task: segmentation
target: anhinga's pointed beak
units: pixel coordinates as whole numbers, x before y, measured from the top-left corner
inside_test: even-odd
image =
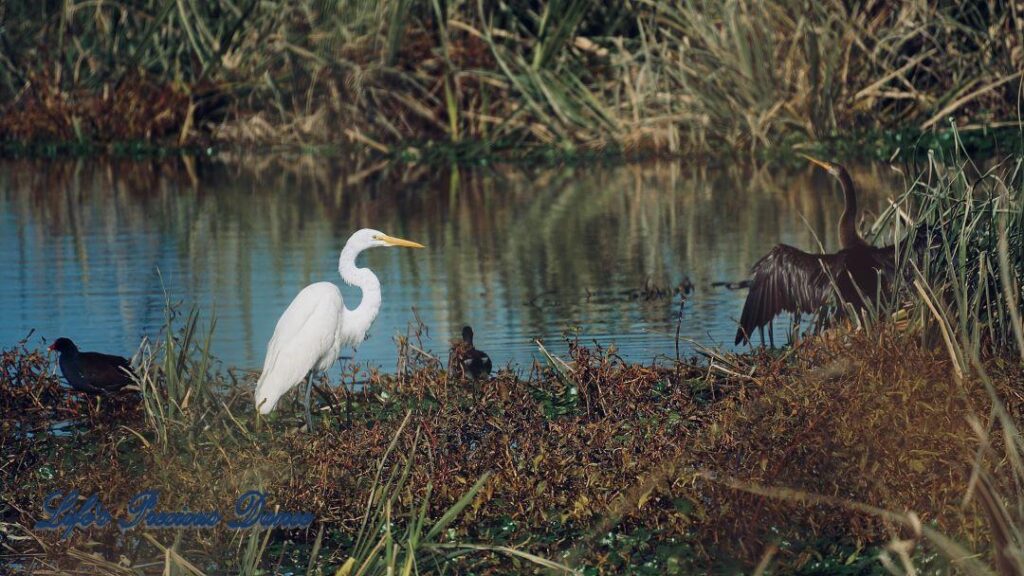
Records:
[[[831,173],[833,170],[833,166],[829,163],[815,158],[805,154],[799,154],[809,161],[814,164],[822,168]]]
[[[408,240],[397,238],[382,234],[379,239],[384,242],[392,246],[414,248],[425,248],[422,244]]]

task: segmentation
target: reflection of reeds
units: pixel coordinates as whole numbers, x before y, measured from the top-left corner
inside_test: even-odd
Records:
[[[1011,2],[993,2],[983,6],[933,1],[902,5],[780,0],[713,2],[650,0],[626,4],[560,0],[545,3],[411,0],[294,3],[220,0],[209,2],[150,0],[79,5],[50,1],[39,3],[8,3],[0,13],[4,34],[0,52],[0,137],[7,140],[54,142],[160,141],[166,143],[202,143],[212,140],[336,144],[341,140],[383,152],[404,148],[410,155],[433,153],[421,145],[428,140],[457,144],[457,155],[470,156],[545,146],[566,150],[651,150],[674,153],[711,146],[758,148],[777,142],[825,138],[853,129],[930,128],[955,115],[961,124],[1006,123],[1014,117],[1022,60],[1020,16]]]

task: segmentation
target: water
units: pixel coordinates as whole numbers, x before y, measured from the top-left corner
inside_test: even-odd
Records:
[[[615,348],[622,357],[642,363],[675,356],[679,294],[648,300],[637,296],[647,286],[673,289],[687,276],[695,286],[682,312],[681,337],[730,351],[745,293],[712,286],[713,282],[743,279],[754,261],[780,241],[813,250],[819,237],[827,250],[835,250],[842,199],[837,186],[821,171],[770,166],[737,168],[690,166],[678,162],[637,165],[536,168],[502,166],[475,170],[345,163],[311,156],[158,161],[8,161],[0,163],[0,344],[8,348],[34,330],[30,346],[69,336],[84,349],[131,355],[143,337],[157,335],[164,319],[165,299],[200,304],[205,319],[218,318],[212,352],[227,366],[258,370],[277,319],[303,285],[322,280],[338,282],[337,255],[351,231],[365,226],[427,244],[427,250],[379,249],[365,253],[360,262],[376,271],[383,285],[383,308],[356,359],[387,371],[396,368],[395,334],[405,333],[417,315],[429,330],[423,345],[442,359],[464,323],[475,327],[477,346],[489,353],[497,366],[527,366],[537,355],[536,338],[563,355],[565,333]],[[861,207],[873,215],[903,188],[902,178],[887,165],[850,167],[865,196]],[[342,287],[348,307],[358,304],[359,291]],[[694,346],[683,340],[682,354],[692,354]],[[776,335],[785,334],[785,320],[777,323]]]

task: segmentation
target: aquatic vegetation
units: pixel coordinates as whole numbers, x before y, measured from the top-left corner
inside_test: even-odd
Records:
[[[1012,3],[961,4],[931,1],[910,6],[832,2],[807,4],[790,0],[714,2],[648,1],[607,4],[574,0],[499,3],[423,0],[312,2],[172,2],[153,0],[78,5],[51,1],[6,4],[0,12],[0,137],[14,152],[69,143],[122,147],[126,141],[207,147],[211,143],[350,146],[409,159],[479,159],[502,153],[540,158],[600,153],[675,153],[713,150],[760,150],[777,144],[835,140],[853,132],[886,134],[884,150],[912,147],[921,132],[944,131],[951,116],[963,130],[979,134],[1016,124],[1022,51],[1019,18]]]

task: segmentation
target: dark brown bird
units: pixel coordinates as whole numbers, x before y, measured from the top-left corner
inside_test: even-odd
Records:
[[[48,350],[58,352],[61,372],[73,389],[90,394],[99,395],[115,392],[131,382],[131,370],[129,361],[123,357],[92,352],[81,352],[69,338],[57,338]]]
[[[463,349],[462,364],[466,372],[476,379],[489,376],[492,369],[492,365],[491,360],[485,352],[475,349],[473,341],[474,334],[471,326],[466,326],[462,329],[463,345]]]
[[[756,328],[763,335],[764,326],[768,325],[770,335],[772,318],[784,311],[795,313],[815,313],[827,304],[835,292],[858,311],[866,308],[868,302],[874,303],[885,289],[887,277],[896,269],[896,245],[875,248],[862,238],[856,227],[858,210],[856,189],[846,169],[841,165],[805,156],[808,160],[824,169],[839,180],[845,199],[845,207],[839,222],[841,250],[835,253],[811,254],[785,244],[779,244],[753,266],[749,293],[745,302],[734,344],[749,343],[751,335]]]

